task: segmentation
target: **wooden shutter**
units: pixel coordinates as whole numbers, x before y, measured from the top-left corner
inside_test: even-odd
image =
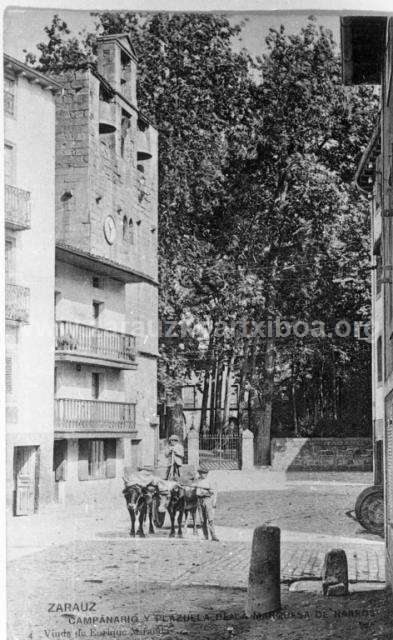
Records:
[[[79,439],[78,444],[79,451],[78,468],[78,480],[89,480],[89,439]]]
[[[66,480],[66,460],[67,444],[67,440],[54,440],[53,463],[53,467],[55,475],[55,481],[57,482]]]
[[[106,478],[116,478],[116,439],[106,439],[105,442],[106,471]]]
[[[100,390],[99,388],[100,384],[99,373],[93,372],[92,375],[92,396],[94,399],[98,399]]]
[[[89,474],[91,478],[99,479],[106,477],[106,471],[105,448],[105,441],[102,439],[95,440],[89,440]]]
[[[8,395],[12,395],[13,388],[12,379],[12,364],[13,364],[11,356],[6,356],[6,394]]]

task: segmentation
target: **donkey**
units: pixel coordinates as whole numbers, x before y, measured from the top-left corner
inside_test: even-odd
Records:
[[[148,484],[147,486],[141,486],[137,484],[127,485],[123,490],[123,493],[125,498],[131,522],[130,536],[135,537],[135,522],[138,513],[139,515],[139,525],[136,534],[143,538],[145,536],[143,528],[147,513],[149,518],[149,534],[154,534],[155,532],[153,522],[153,503],[156,493],[156,486],[152,484]]]

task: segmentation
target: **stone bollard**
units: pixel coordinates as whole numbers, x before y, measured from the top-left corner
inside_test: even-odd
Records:
[[[188,464],[192,466],[196,471],[199,466],[199,434],[192,426],[187,437]]]
[[[325,556],[322,574],[322,585],[323,595],[328,596],[343,596],[348,595],[348,568],[346,555],[344,550],[340,549],[331,549]]]
[[[249,617],[258,616],[267,613],[276,611],[281,608],[280,593],[280,529],[276,527],[264,525],[254,529],[249,576],[246,607],[246,615]]]
[[[242,441],[241,470],[250,470],[254,469],[254,445],[253,443],[254,439],[254,435],[249,429],[243,430],[241,435]]]

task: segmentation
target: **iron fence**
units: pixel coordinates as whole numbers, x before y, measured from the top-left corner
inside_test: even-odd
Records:
[[[207,435],[201,434],[199,444],[199,456],[200,464],[209,469],[240,469],[241,460],[240,462],[241,449],[240,444],[241,440],[239,435],[211,434]]]

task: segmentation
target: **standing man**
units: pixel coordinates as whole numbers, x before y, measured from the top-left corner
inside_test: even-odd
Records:
[[[174,479],[175,477],[180,478],[180,470],[183,464],[184,458],[184,448],[180,443],[177,435],[171,435],[168,440],[168,443],[165,448],[164,454],[167,459],[168,463],[166,479]]]
[[[214,524],[214,513],[217,501],[217,491],[208,477],[208,469],[201,467],[198,470],[198,477],[196,485],[197,487],[197,495],[199,499],[200,507],[202,514],[202,526],[205,539],[208,539],[210,533],[212,541],[219,541],[218,537],[216,536]]]

